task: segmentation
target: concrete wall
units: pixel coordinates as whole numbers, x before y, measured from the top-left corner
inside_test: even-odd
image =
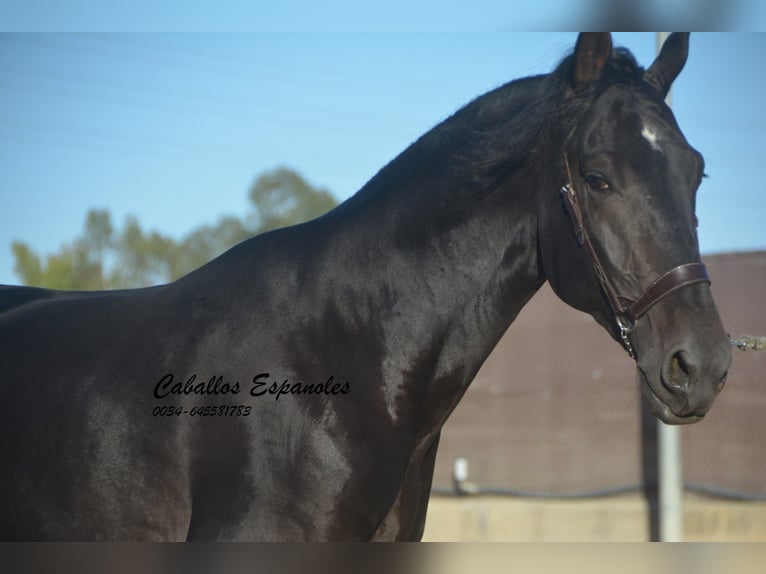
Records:
[[[431,497],[424,537],[424,541],[523,541],[527,542],[550,541],[647,541],[649,537],[648,507],[644,498],[638,494],[583,500],[547,500],[481,496],[456,498],[435,495]],[[714,499],[688,494],[684,497],[684,537],[686,541],[766,541],[766,502],[742,502]]]

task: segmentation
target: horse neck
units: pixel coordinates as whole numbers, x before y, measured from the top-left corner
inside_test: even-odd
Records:
[[[374,325],[384,343],[381,375],[392,421],[400,417],[399,407],[412,414],[412,404],[427,405],[427,412],[416,413],[424,432],[441,426],[513,319],[542,282],[537,268],[536,203],[524,180],[529,175],[519,172],[505,181],[503,187],[476,200],[467,200],[461,185],[471,177],[446,164],[452,160],[448,153],[441,161],[430,162],[422,171],[410,170],[400,182],[389,174],[384,179],[391,189],[380,188],[348,209],[346,228],[352,231],[337,244],[348,254],[348,241],[356,241],[355,256],[344,258],[345,277],[366,277],[343,291],[344,305],[355,305],[362,324]],[[450,172],[447,180],[437,174]]]

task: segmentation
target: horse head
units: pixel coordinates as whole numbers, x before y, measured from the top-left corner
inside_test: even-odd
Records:
[[[539,243],[543,269],[555,292],[568,304],[592,315],[636,360],[644,395],[656,415],[666,423],[690,423],[702,418],[723,386],[731,360],[730,345],[714,303],[704,266],[700,262],[695,210],[695,196],[704,174],[704,160],[687,142],[665,100],[673,82],[684,66],[688,51],[688,34],[672,34],[651,66],[643,71],[626,51],[613,50],[610,34],[581,34],[572,56],[563,61],[556,72],[563,83],[561,106],[573,120],[560,122],[560,158],[556,175],[558,186],[545,196],[541,208]]]

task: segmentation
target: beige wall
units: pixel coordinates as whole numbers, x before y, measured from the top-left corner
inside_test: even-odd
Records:
[[[425,541],[625,541],[648,541],[648,518],[647,505],[642,496],[636,494],[598,499],[570,501],[509,498],[479,496],[462,498],[435,496],[431,498],[424,537]],[[718,500],[687,494],[684,499],[684,519],[685,541],[766,541],[766,502],[755,503]]]

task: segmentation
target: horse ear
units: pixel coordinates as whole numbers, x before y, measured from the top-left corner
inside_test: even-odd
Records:
[[[578,37],[574,54],[574,65],[572,81],[573,87],[577,90],[583,88],[599,79],[611,55],[612,47],[611,33],[581,33]]]
[[[673,82],[684,67],[688,55],[689,37],[689,33],[679,33],[677,32],[672,34],[667,38],[662,47],[660,53],[644,74],[644,79],[654,87],[665,98]]]

